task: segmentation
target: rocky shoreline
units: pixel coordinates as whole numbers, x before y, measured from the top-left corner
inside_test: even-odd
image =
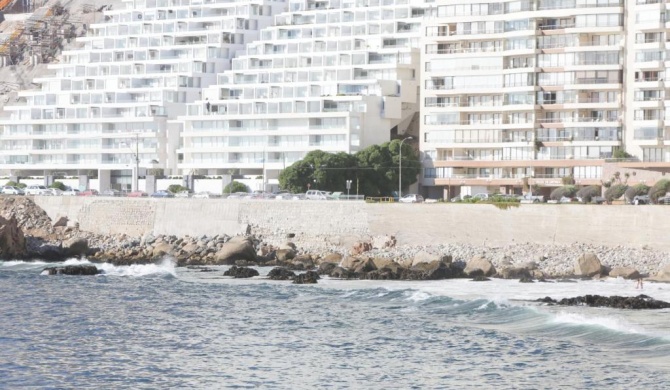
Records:
[[[608,247],[575,242],[571,245],[544,245],[519,242],[500,247],[467,244],[441,243],[429,246],[397,246],[393,236],[358,237],[354,243],[343,244],[346,240],[331,236],[305,237],[298,235],[254,230],[253,225],[249,235],[231,237],[224,235],[195,237],[157,236],[148,234],[140,238],[120,234],[105,236],[83,231],[65,217],[53,221],[31,199],[22,197],[2,197],[0,225],[0,259],[35,259],[58,261],[74,257],[85,257],[92,262],[107,262],[117,265],[148,263],[168,257],[174,258],[178,266],[234,265],[239,266],[280,266],[290,270],[318,270],[319,274],[342,278],[423,280],[462,277],[496,277],[526,281],[554,278],[577,277],[596,278],[610,276],[618,276],[631,279],[643,278],[660,281],[670,282],[670,254],[646,248],[633,248],[624,246]]]

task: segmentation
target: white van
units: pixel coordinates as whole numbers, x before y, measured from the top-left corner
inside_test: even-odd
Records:
[[[305,199],[310,200],[327,200],[329,197],[330,193],[328,192],[317,190],[308,190],[305,195]]]

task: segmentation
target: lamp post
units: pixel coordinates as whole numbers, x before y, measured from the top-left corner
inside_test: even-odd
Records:
[[[351,189],[352,180],[346,180],[347,197],[347,200],[350,200],[349,195],[350,197],[350,187]]]
[[[399,185],[398,196],[398,200],[399,202],[402,196],[402,147],[404,142],[408,140],[412,140],[413,138],[414,137],[410,136],[403,139],[400,144],[399,159]]]

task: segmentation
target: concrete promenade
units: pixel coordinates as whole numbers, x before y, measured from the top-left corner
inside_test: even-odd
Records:
[[[195,236],[244,233],[250,227],[253,232],[284,234],[290,232],[322,240],[324,235],[356,237],[374,236],[387,234],[396,236],[399,245],[431,245],[441,243],[465,243],[489,246],[496,246],[510,243],[567,244],[577,242],[610,246],[620,245],[670,251],[670,206],[643,206],[558,204],[522,205],[503,210],[488,204],[369,204],[362,202],[201,199],[148,199],[89,197],[54,197],[40,196],[34,198],[36,204],[43,208],[52,219],[63,215],[79,223],[81,229],[100,234],[124,233],[133,236],[140,236],[147,233]]]

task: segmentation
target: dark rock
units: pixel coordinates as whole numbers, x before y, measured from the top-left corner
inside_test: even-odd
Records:
[[[482,274],[473,278],[471,281],[475,281],[479,282],[484,281],[488,281],[492,280],[488,278],[483,275],[483,271],[482,270]]]
[[[238,260],[256,261],[256,251],[254,248],[252,239],[249,237],[237,236],[224,243],[218,252],[216,252],[215,259],[216,264],[233,264]]]
[[[499,271],[497,274],[498,277],[504,279],[532,279],[531,272],[526,268],[517,268],[514,267],[510,268],[505,268]]]
[[[22,231],[19,226],[16,218],[12,217],[8,219],[0,217],[0,259],[14,259],[26,257],[27,251],[26,240]]]
[[[614,296],[608,297],[596,295],[588,295],[571,298],[563,298],[559,302],[549,297],[539,299],[536,301],[555,305],[572,306],[605,307],[623,309],[633,309],[637,310],[644,309],[661,309],[670,308],[670,303],[664,301],[656,300],[648,296],[642,294],[635,297],[628,297]]]
[[[283,267],[274,267],[268,274],[268,278],[272,280],[290,280],[294,278],[296,276],[295,273]]]
[[[355,278],[356,274],[342,267],[336,266],[329,274],[329,276],[335,278],[346,279]]]
[[[68,256],[79,256],[86,255],[89,248],[87,239],[83,237],[74,237],[66,241],[64,241],[62,245],[63,249]]]
[[[103,272],[99,270],[93,265],[68,265],[70,266],[56,267],[50,267],[43,270],[48,275],[97,275]]]
[[[328,262],[324,262],[319,265],[317,272],[321,275],[329,275],[338,265],[334,263]]]
[[[290,239],[290,238],[294,238],[295,237],[295,233],[289,233],[285,236]]]
[[[520,284],[521,283],[534,283],[533,279],[529,277],[523,277],[519,279]]]
[[[319,275],[314,271],[307,271],[306,273],[300,274],[295,277],[293,281],[294,284],[316,284],[318,280],[319,279],[320,279]]]
[[[466,277],[462,269],[456,266],[452,263],[447,263],[440,261],[436,261],[431,263],[422,263],[413,267],[409,271],[408,276],[412,275],[412,280],[436,280],[458,278]]]
[[[256,270],[251,268],[245,267],[232,266],[231,268],[224,272],[224,276],[231,276],[235,278],[248,278],[260,275]]]

